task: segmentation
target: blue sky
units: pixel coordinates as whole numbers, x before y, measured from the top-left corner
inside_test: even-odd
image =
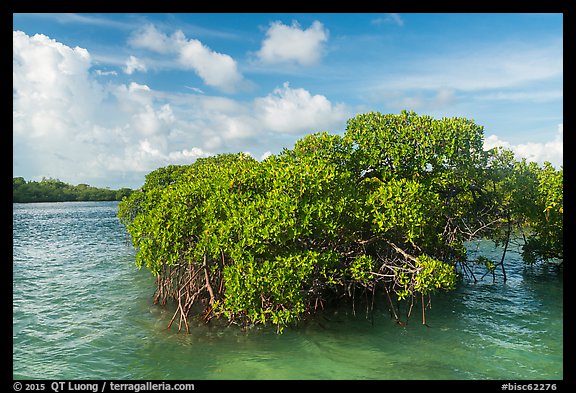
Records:
[[[309,133],[320,131],[343,134],[347,118],[366,112],[398,113],[404,109],[439,118],[456,116],[469,118],[484,127],[486,148],[498,145],[514,150],[516,156],[539,162],[549,161],[558,167],[563,163],[563,14],[511,14],[429,14],[343,14],[29,14],[13,14],[13,174],[33,181],[49,176],[73,184],[83,183],[113,188],[142,186],[145,174],[164,165],[189,163],[200,157],[229,152],[246,152],[259,159],[292,147],[295,141]]]

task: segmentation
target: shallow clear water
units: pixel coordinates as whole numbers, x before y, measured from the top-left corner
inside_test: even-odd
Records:
[[[349,308],[328,312],[316,321],[288,328],[279,336],[273,327],[243,331],[236,327],[194,326],[188,335],[165,329],[172,315],[172,311],[152,304],[153,280],[148,272],[134,267],[134,252],[124,229],[116,217],[117,202],[67,202],[61,203],[13,204],[13,378],[18,379],[194,379],[563,379],[563,279],[556,269],[543,267],[525,268],[516,253],[510,252],[507,261],[508,280],[504,285],[500,275],[494,284],[490,276],[476,284],[463,282],[456,291],[435,296],[426,317],[429,327],[421,325],[419,308],[415,306],[413,317],[405,328],[395,324],[384,307],[378,307],[370,317],[358,304],[355,317]],[[501,251],[486,243],[481,245],[481,252],[499,257]]]

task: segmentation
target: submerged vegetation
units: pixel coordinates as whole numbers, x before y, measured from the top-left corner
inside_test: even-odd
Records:
[[[378,292],[388,300],[391,313],[400,323],[397,301],[421,305],[423,324],[429,297],[436,291],[454,289],[459,275],[474,276],[472,267],[480,265],[493,272],[500,268],[505,278],[504,256],[513,231],[523,230],[523,257],[527,263],[563,258],[563,170],[515,159],[512,152],[500,149],[483,150],[483,128],[464,118],[444,118],[440,120],[404,111],[399,114],[366,113],[349,119],[344,136],[316,133],[300,139],[293,147],[259,162],[243,153],[201,158],[191,165],[162,167],[148,174],[144,186],[121,201],[118,216],[128,231],[137,250],[136,265],[150,270],[156,278],[155,303],[175,302],[177,308],[169,325],[178,320],[178,328],[189,330],[188,318],[195,314],[207,321],[217,317],[244,326],[254,324],[275,325],[279,330],[313,314],[332,301],[361,299],[369,306]],[[481,238],[494,240],[505,247],[500,261],[490,261],[481,256],[470,260],[464,242]]]
[[[134,191],[128,188],[122,188],[118,190],[113,190],[105,188],[99,188],[83,184],[79,184],[75,186],[65,183],[57,179],[47,178],[43,178],[40,182],[34,181],[27,181],[22,177],[13,177],[13,203],[46,202],[81,201],[120,201],[124,197],[129,195]]]

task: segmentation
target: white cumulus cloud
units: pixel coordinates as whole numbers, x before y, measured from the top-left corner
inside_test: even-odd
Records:
[[[255,100],[255,109],[258,118],[263,124],[265,129],[276,132],[298,134],[318,131],[338,125],[344,121],[348,115],[344,105],[339,104],[333,105],[324,95],[313,95],[304,88],[291,88],[286,81],[281,88],[276,88],[273,93]]]
[[[306,29],[302,29],[296,20],[290,25],[286,25],[281,22],[277,21],[271,24],[266,33],[266,37],[263,41],[260,49],[256,54],[257,58],[263,63],[269,64],[288,63],[295,63],[306,66],[315,64],[320,60],[325,51],[325,45],[329,37],[329,32],[320,21],[314,21],[310,27]]]
[[[205,45],[201,41],[192,38],[188,39],[180,29],[169,36],[161,32],[154,25],[148,25],[133,34],[129,40],[129,44],[136,48],[149,50],[157,53],[175,56],[174,65],[180,68],[193,70],[203,81],[206,85],[214,87],[226,92],[233,92],[243,86],[245,82],[238,68],[237,62],[229,55],[217,52]]]
[[[234,91],[242,80],[242,76],[238,70],[236,61],[231,56],[213,51],[199,41],[194,39],[190,39],[179,48],[179,60],[183,67],[193,69],[198,75],[207,85],[219,88],[225,91]]]
[[[197,158],[219,153],[249,151],[261,159],[294,143],[299,137],[311,132],[342,130],[349,113],[345,105],[330,101],[328,97],[300,87],[291,87],[287,82],[267,94],[241,100],[204,94],[164,92],[137,82],[117,83],[94,72],[93,61],[87,49],[70,47],[42,35],[29,36],[21,32],[14,32],[13,59],[13,173],[29,180],[38,180],[45,176],[75,184],[84,183],[100,186],[137,188],[143,183],[145,174],[161,166],[194,162]],[[200,52],[200,57],[207,50],[186,39],[184,44],[193,46],[187,50]]]
[[[542,142],[530,142],[515,144],[509,142],[501,139],[497,136],[493,134],[485,138],[484,145],[484,149],[488,150],[495,147],[500,147],[512,150],[516,158],[525,158],[529,161],[533,161],[542,164],[547,161],[558,168],[563,164],[563,124],[559,124],[553,140]]]
[[[85,118],[92,116],[95,105],[102,99],[104,92],[100,85],[91,80],[89,73],[91,59],[87,50],[79,47],[71,48],[39,33],[31,37],[20,31],[14,31],[13,36],[13,88],[14,112],[18,121],[14,123],[14,133],[41,136],[46,135],[52,128],[54,132],[63,133],[73,124],[81,124]]]
[[[189,163],[197,158],[208,154],[200,145],[201,139],[185,133],[188,138],[175,138],[180,124],[170,103],[158,102],[149,86],[132,82],[128,85],[102,84],[98,82],[98,72],[90,72],[93,63],[87,49],[77,47],[71,48],[44,35],[29,36],[22,32],[14,31],[13,39],[13,171],[29,180],[50,176],[68,182],[112,186],[111,180],[127,173],[137,184],[146,172],[170,163]]]

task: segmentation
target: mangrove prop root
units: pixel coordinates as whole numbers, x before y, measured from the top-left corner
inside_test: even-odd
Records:
[[[193,314],[197,316],[199,321],[207,323],[213,318],[221,315],[216,304],[223,298],[225,286],[223,271],[227,261],[224,253],[220,253],[215,259],[204,253],[196,263],[182,257],[179,263],[163,264],[156,277],[156,288],[153,303],[163,305],[171,302],[176,306],[167,327],[168,330],[178,321],[178,332],[184,331],[190,332],[189,318]],[[422,268],[417,265],[418,259],[392,242],[387,242],[389,247],[383,255],[378,254],[380,266],[374,274],[375,281],[370,283],[359,283],[353,280],[347,282],[338,294],[351,300],[352,312],[356,316],[357,301],[364,300],[367,318],[373,318],[376,291],[382,289],[389,307],[390,315],[399,325],[404,326],[412,314],[414,303],[422,303],[422,323],[426,326],[426,317],[425,313],[426,301],[424,293],[419,300],[414,292],[404,303],[406,307],[401,314],[399,299],[395,299],[397,295],[396,291],[404,285],[398,281],[398,270],[414,276]],[[325,304],[331,297],[324,298],[321,285],[308,292],[310,296],[306,301],[307,306],[306,315],[310,316],[325,308]],[[261,297],[261,309],[274,307],[273,298],[262,292]],[[242,321],[242,325],[248,325],[247,316],[241,314],[228,316],[231,323]],[[277,306],[284,310],[285,306],[281,304]]]
[[[425,294],[421,293],[422,312],[422,324],[425,325],[426,325],[425,307],[424,299],[424,295]]]
[[[207,257],[205,253],[204,257],[203,266],[205,278],[206,287],[207,287],[210,297],[210,305],[211,307],[214,303],[215,299],[214,300],[214,295],[210,282],[208,273],[207,262],[206,263]]]
[[[204,321],[209,321],[213,315],[214,310],[213,307],[216,298],[213,289],[213,285],[218,285],[221,293],[223,286],[221,272],[212,273],[210,272],[208,256],[204,256],[202,263],[191,263],[187,261],[172,265],[164,265],[156,278],[156,289],[153,303],[163,305],[172,300],[177,307],[169,322],[167,327],[169,330],[178,318],[178,333],[184,329],[189,333],[190,329],[188,318],[197,304],[202,304],[206,308],[199,313]]]

